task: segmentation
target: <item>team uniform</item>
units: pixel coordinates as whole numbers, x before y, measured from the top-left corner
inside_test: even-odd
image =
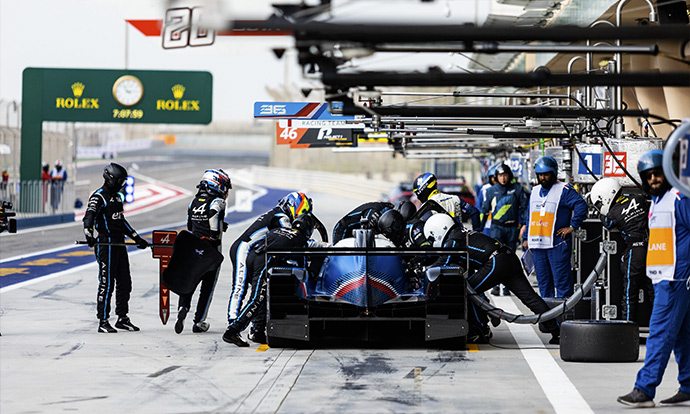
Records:
[[[127,251],[125,246],[95,245],[95,254],[99,264],[99,282],[97,298],[97,311],[96,315],[99,320],[107,322],[110,313],[113,288],[116,295],[115,312],[120,318],[125,318],[129,310],[128,304],[132,287],[132,283]],[[90,196],[83,221],[84,230],[88,240],[94,236],[93,230],[97,230],[98,236],[94,241],[101,243],[125,243],[124,235],[128,236],[138,243],[139,248],[143,248],[148,245],[127,222],[123,214],[123,201],[119,192],[104,185]]]
[[[441,266],[458,265],[464,268],[469,264],[469,271],[470,275],[467,280],[472,288],[479,294],[502,283],[512,292],[536,315],[547,311],[551,308],[536,293],[522,271],[519,259],[509,248],[498,241],[478,232],[468,231],[458,226],[452,226],[445,237],[441,247],[462,251],[462,254],[455,256],[446,256],[438,259],[432,266]],[[554,319],[539,324],[543,332],[552,333],[554,337],[558,335],[559,327]],[[486,322],[486,316],[481,314],[480,310],[473,306],[470,321],[485,326]]]
[[[650,279],[646,277],[646,261],[648,236],[647,219],[649,206],[645,197],[638,194],[626,196],[621,195],[613,202],[607,214],[600,217],[605,227],[610,229],[615,228],[620,230],[625,243],[625,250],[621,257],[620,267],[623,279],[622,316],[624,320],[635,320],[639,299],[639,293],[640,289],[650,302],[654,299],[654,290]]]
[[[379,217],[384,213],[394,208],[393,204],[386,202],[369,202],[361,205],[351,211],[337,222],[333,231],[333,239],[332,241],[334,244],[343,239],[353,237],[353,230],[360,228],[363,219],[370,223],[376,223]]]
[[[481,213],[482,219],[486,221],[490,216],[490,237],[499,241],[510,248],[511,250],[516,251],[517,244],[519,240],[519,230],[526,220],[526,213],[528,209],[528,196],[524,188],[516,183],[509,184],[504,186],[498,183],[490,187],[486,192],[485,199],[481,207]]]
[[[226,204],[225,199],[202,189],[191,202],[188,209],[187,229],[197,238],[208,240],[220,251]],[[204,274],[201,280],[197,305],[193,321],[193,332],[205,332],[209,326],[204,322],[206,318],[220,270],[220,264]],[[191,307],[191,302],[194,291],[180,296],[178,306],[185,314]],[[182,331],[182,326],[176,327],[176,331]]]
[[[569,185],[556,181],[549,190],[539,185],[533,187],[529,202],[529,214],[523,239],[527,241],[529,249],[532,251],[534,264],[541,297],[554,297],[554,289],[558,297],[568,297],[572,295],[573,287],[571,264],[572,237],[561,238],[555,235],[557,230],[569,226],[574,229],[578,229],[587,214],[587,205],[583,198]]]
[[[644,365],[637,374],[635,387],[653,399],[657,388],[661,381],[672,350],[678,365],[678,378],[681,393],[690,394],[690,212],[690,199],[673,187],[663,195],[653,197],[649,215],[649,223],[650,235],[646,262],[647,266],[647,275],[654,284],[655,299],[650,324],[650,332],[646,342],[646,353]]]
[[[251,274],[247,274],[248,259],[248,255],[251,248],[258,243],[263,241],[269,231],[278,228],[289,228],[291,225],[291,221],[288,215],[284,212],[282,208],[278,206],[260,215],[232,245],[230,249],[230,255],[234,270],[233,277],[233,284],[228,309],[228,322],[232,323],[238,316],[243,299],[245,295],[248,283],[248,275],[251,279]]]
[[[461,224],[463,219],[468,218],[471,220],[473,230],[477,231],[481,231],[481,227],[480,214],[478,209],[463,200],[458,196],[450,194],[446,194],[437,191],[430,196],[429,195],[429,200],[433,200],[443,207],[457,222]]]

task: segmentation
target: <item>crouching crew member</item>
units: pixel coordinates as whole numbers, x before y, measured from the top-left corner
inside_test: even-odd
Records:
[[[236,318],[232,320],[222,338],[226,342],[234,344],[240,347],[246,347],[250,345],[241,338],[240,334],[254,318],[255,323],[252,341],[266,343],[265,324],[265,318],[261,321],[256,320],[255,316],[265,307],[266,291],[267,269],[272,260],[281,260],[277,258],[267,258],[265,250],[288,250],[298,248],[305,248],[309,246],[324,246],[325,243],[310,241],[314,226],[314,221],[310,214],[302,214],[292,222],[292,228],[276,228],[269,231],[265,237],[265,243],[254,244],[247,255],[246,268],[247,275],[251,278],[251,289],[248,295],[247,303],[242,307]],[[258,326],[263,321],[263,326]]]
[[[519,300],[533,312],[539,314],[547,311],[551,308],[536,294],[523,272],[520,261],[513,251],[499,242],[479,232],[468,231],[458,224],[449,216],[445,214],[434,214],[424,223],[424,235],[429,241],[433,240],[433,247],[440,248],[450,248],[463,252],[458,255],[441,256],[432,266],[467,266],[467,255],[469,255],[469,274],[468,281],[471,287],[479,294],[499,284],[503,284],[515,294]],[[553,319],[539,324],[541,332],[551,333],[552,337],[549,343],[554,344],[559,343],[559,328],[557,322]],[[472,326],[472,318],[468,340],[488,340],[491,336],[488,326]]]
[[[187,228],[196,238],[208,240],[222,254],[221,244],[222,234],[229,226],[224,221],[225,214],[226,200],[229,191],[232,187],[230,178],[222,169],[212,170],[205,171],[198,186],[198,191],[188,208]],[[220,269],[220,264],[204,274],[201,280],[201,286],[199,290],[199,297],[193,321],[192,331],[196,333],[207,332],[210,326],[205,320],[209,309]],[[176,333],[180,334],[184,328],[184,321],[191,306],[193,292],[179,296],[177,321],[174,328]]]
[[[103,169],[104,185],[90,196],[83,221],[84,232],[88,245],[95,248],[95,253],[99,266],[99,282],[97,298],[97,317],[99,321],[98,332],[107,333],[117,333],[116,329],[111,326],[108,321],[111,305],[112,292],[115,288],[116,297],[115,312],[119,317],[114,327],[122,330],[139,331],[138,327],[133,324],[128,316],[129,308],[128,304],[132,287],[132,283],[127,251],[125,246],[113,246],[108,243],[124,243],[124,235],[128,236],[136,242],[138,248],[143,249],[148,246],[148,242],[137,234],[123,216],[123,196],[120,192],[124,187],[128,175],[125,168],[115,163],[110,163]]]
[[[227,317],[230,325],[237,318],[247,289],[248,280],[246,272],[248,252],[253,245],[263,241],[268,231],[277,228],[289,228],[293,220],[302,215],[312,211],[312,201],[303,193],[291,192],[280,200],[274,208],[264,213],[255,220],[233,244],[230,249],[230,255],[233,266],[233,284],[229,301]]]

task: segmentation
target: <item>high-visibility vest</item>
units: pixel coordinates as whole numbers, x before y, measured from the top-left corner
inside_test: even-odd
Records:
[[[529,248],[544,249],[554,247],[554,238],[556,214],[562,194],[566,185],[561,182],[555,182],[544,198],[540,195],[541,185],[535,186],[532,190],[530,198],[529,221],[529,230],[527,239]]]
[[[676,258],[676,235],[675,228],[676,224],[675,213],[675,202],[678,196],[679,190],[672,188],[659,199],[651,204],[649,214],[649,239],[647,256],[646,261],[647,268],[646,269],[647,275],[655,284],[663,280],[673,280]]]

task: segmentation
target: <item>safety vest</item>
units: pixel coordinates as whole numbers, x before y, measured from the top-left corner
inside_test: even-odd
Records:
[[[652,281],[655,284],[663,280],[673,280],[675,264],[676,260],[675,203],[679,190],[673,188],[667,192],[656,202],[652,202],[649,213],[649,239],[647,256],[646,261],[647,266],[646,271],[647,275]]]
[[[529,230],[527,239],[529,248],[544,249],[553,247],[556,214],[562,194],[566,186],[563,182],[555,182],[544,198],[540,195],[541,185],[536,186],[532,190],[530,198],[529,221]]]

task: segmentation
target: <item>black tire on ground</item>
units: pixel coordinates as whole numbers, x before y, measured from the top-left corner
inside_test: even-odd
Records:
[[[636,362],[639,357],[639,326],[633,322],[615,320],[611,321],[601,320],[568,320],[561,325],[560,350],[561,360],[573,362]]]

